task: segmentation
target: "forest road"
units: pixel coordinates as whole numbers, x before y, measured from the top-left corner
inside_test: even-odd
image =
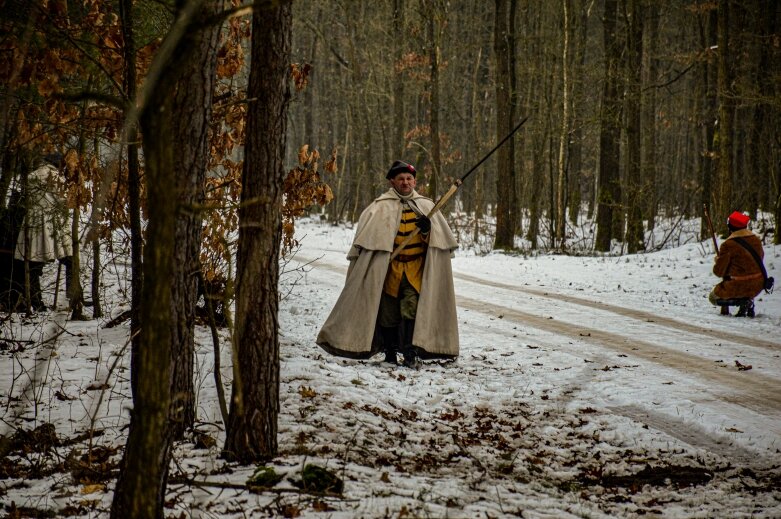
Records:
[[[715,331],[667,317],[617,305],[551,291],[497,282],[457,272],[453,274],[456,282],[474,283],[492,289],[495,293],[527,295],[604,312],[605,318],[589,313],[596,321],[590,326],[553,318],[544,311],[534,313],[484,299],[459,296],[456,285],[456,300],[459,308],[494,317],[499,315],[504,321],[573,339],[679,372],[682,379],[698,379],[706,384],[710,398],[747,408],[760,414],[772,416],[781,414],[781,380],[753,371],[741,371],[729,368],[700,356],[670,348],[663,337],[672,331],[678,335],[688,335],[693,340],[700,340],[704,337],[780,352],[781,344],[771,341],[730,332]],[[706,449],[747,465],[756,465],[756,454],[738,446],[725,444],[720,437],[712,436],[699,428],[695,429],[679,420],[654,413],[645,407],[637,405],[609,408],[610,412],[636,420],[689,444]],[[611,313],[636,321],[644,332],[627,336],[600,329],[599,318],[611,319]],[[347,270],[345,264],[322,258],[306,258],[299,254],[296,259],[308,263],[316,268],[322,268],[345,275]],[[781,436],[781,420],[778,427],[771,433]],[[615,329],[615,324],[606,324],[605,328]],[[342,280],[334,279],[337,284]]]
[[[680,371],[689,377],[697,376],[710,382],[712,386],[719,388],[732,388],[737,394],[720,390],[715,394],[718,398],[761,412],[781,413],[781,379],[772,378],[755,372],[726,369],[698,356],[672,349],[659,341],[631,338],[595,328],[551,318],[543,313],[535,314],[485,300],[480,300],[459,296],[456,288],[457,306],[488,315],[502,315],[505,320],[511,320],[522,326],[530,326],[541,330],[592,343],[609,350],[640,358],[649,362]],[[514,293],[521,293],[586,307],[590,309],[595,308],[640,321],[647,332],[641,335],[650,340],[659,335],[653,331],[657,328],[671,329],[677,332],[697,335],[781,352],[781,344],[771,341],[724,331],[716,331],[651,313],[585,298],[522,286],[501,283],[461,273],[454,273],[455,279]],[[311,258],[298,254],[296,259],[345,275],[347,267],[322,258]]]
[[[781,380],[754,372],[730,370],[707,361],[700,356],[672,349],[660,342],[624,336],[594,328],[554,319],[548,316],[535,314],[481,300],[476,300],[457,296],[458,306],[479,312],[493,312],[524,325],[584,341],[595,343],[605,348],[683,372],[688,376],[696,375],[718,387],[736,389],[740,394],[721,394],[720,398],[761,412],[781,412]],[[606,311],[642,321],[647,332],[641,336],[652,339],[658,334],[653,332],[656,327],[670,328],[679,332],[698,335],[771,350],[777,352],[781,351],[781,344],[730,332],[716,331],[650,313],[579,297],[494,282],[478,277],[455,273],[455,278],[499,289],[528,294]]]
[[[455,273],[456,278],[486,286],[537,296],[587,307],[599,309],[684,332],[698,334],[720,340],[726,340],[746,345],[769,349],[781,353],[781,343],[756,338],[725,331],[717,331],[656,314],[603,302],[596,300],[517,285],[512,285],[493,281],[461,273]]]

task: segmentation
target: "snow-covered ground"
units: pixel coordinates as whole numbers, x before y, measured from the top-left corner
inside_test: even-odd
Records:
[[[383,364],[380,357],[361,362],[330,356],[313,343],[343,284],[352,229],[305,220],[297,225],[301,246],[282,277],[280,454],[269,466],[285,477],[272,490],[258,493],[239,488],[256,469],[223,462],[219,457],[223,433],[212,373],[212,342],[208,328],[197,328],[198,433],[175,449],[168,499],[170,517],[624,517],[781,517],[781,297],[777,294],[757,297],[755,319],[722,316],[706,300],[713,283],[711,243],[691,240],[657,252],[628,256],[515,255],[458,250],[453,261],[462,353],[453,363],[428,362],[418,371]],[[13,451],[0,465],[0,498],[6,506],[94,517],[107,515],[113,486],[111,475],[125,440],[129,400],[128,325],[103,329],[104,321],[68,322],[63,311],[27,319],[18,315],[3,320],[0,364],[3,435],[38,427],[38,436],[17,433]],[[345,481],[341,496],[302,493],[292,484],[307,463],[326,467]],[[117,288],[127,287],[123,268],[113,266],[103,274],[112,316],[126,308]],[[765,246],[768,273],[781,280],[781,247]],[[223,331],[223,377],[228,395],[231,372],[227,333]],[[48,422],[55,426],[57,446],[44,439]]]

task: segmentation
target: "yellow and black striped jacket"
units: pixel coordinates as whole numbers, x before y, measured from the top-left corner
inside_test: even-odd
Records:
[[[384,286],[384,292],[394,297],[398,297],[399,287],[404,274],[410,284],[420,293],[422,284],[422,280],[428,237],[418,233],[404,248],[396,258],[392,261],[387,274]],[[394,250],[416,229],[415,222],[417,214],[405,204],[403,208],[402,215],[398,231],[394,239]]]

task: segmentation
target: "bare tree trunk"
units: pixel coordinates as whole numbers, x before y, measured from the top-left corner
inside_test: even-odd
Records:
[[[496,138],[497,142],[509,133],[512,128],[511,113],[511,87],[509,66],[511,49],[509,43],[509,0],[495,0],[495,15],[494,44],[496,59],[496,99],[497,107]],[[498,249],[514,249],[514,234],[515,224],[512,219],[511,208],[511,190],[506,186],[514,186],[512,156],[512,147],[503,146],[497,150],[498,170],[496,184],[497,201],[496,216],[496,233],[494,247]]]
[[[781,244],[781,107],[777,103],[768,108],[768,128],[774,128],[772,134],[767,137],[768,146],[762,151],[767,154],[766,162],[769,168],[768,182],[773,188],[768,190],[768,209],[773,212],[775,229],[773,243],[777,245]],[[781,28],[781,13],[776,10],[776,16],[767,21],[767,32],[771,34],[777,34]],[[768,58],[770,70],[781,70],[781,53],[777,48]],[[777,82],[768,81],[768,92],[777,101],[781,95],[781,88]]]
[[[644,205],[649,231],[654,229],[658,206],[656,155],[656,91],[655,84],[657,80],[658,69],[656,53],[657,53],[659,18],[660,14],[658,6],[653,2],[646,4],[646,19],[648,27],[646,34],[646,47],[643,51],[645,77],[643,82],[646,86],[642,100],[643,119],[642,123],[643,133],[641,175],[643,180],[646,201]]]
[[[177,211],[176,216],[174,263],[177,267],[171,280],[171,336],[172,340],[171,361],[173,367],[171,414],[174,439],[182,439],[185,430],[192,427],[195,419],[194,372],[194,329],[198,279],[200,268],[201,237],[203,216],[201,210],[205,196],[204,187],[208,157],[207,135],[210,121],[220,25],[211,25],[187,35],[185,41],[190,48],[189,59],[182,61],[177,70],[170,110],[173,147],[177,150],[178,160],[173,171]],[[209,0],[203,2],[198,18],[205,24],[207,19],[223,9],[225,0]]]
[[[162,141],[171,134],[171,119],[154,109],[162,105],[164,89],[157,90],[158,98],[151,100],[148,113],[141,117],[144,135],[145,175],[147,180],[148,214],[147,236],[144,261],[144,276],[143,299],[145,303],[141,307],[141,337],[135,369],[139,370],[127,443],[115,492],[111,514],[114,519],[126,517],[156,519],[162,517],[172,438],[169,425],[171,332],[171,297],[170,282],[175,270],[173,258],[176,207],[169,197],[175,188],[172,171],[177,157],[175,149]]]
[[[589,4],[587,0],[577,0],[577,22],[574,28],[573,37],[576,33],[574,53],[573,78],[571,87],[572,93],[572,113],[571,117],[572,123],[569,138],[568,176],[569,180],[569,220],[573,225],[577,225],[583,199],[585,178],[583,171],[583,148],[585,119],[583,115],[585,102],[589,88],[584,79],[586,72],[585,64],[589,14]],[[588,202],[589,210],[593,210],[593,195]],[[589,193],[593,189],[588,189]],[[592,216],[589,212],[588,217]]]
[[[291,46],[291,0],[282,0],[273,6],[257,10],[253,16],[252,54],[248,98],[258,100],[249,106],[244,167],[242,177],[242,203],[239,214],[240,226],[237,259],[236,326],[234,340],[237,353],[234,384],[224,450],[225,458],[247,463],[270,459],[277,454],[277,435],[279,407],[278,260],[281,236],[281,205],[285,173],[284,162],[287,110],[290,97],[287,72]]]
[[[570,102],[569,57],[569,0],[562,0],[563,22],[562,63],[561,67],[562,73],[562,109],[557,166],[556,212],[555,245],[561,248],[565,248],[566,208],[566,194],[568,187],[566,181],[566,156],[569,133]]]
[[[430,108],[429,117],[431,144],[431,151],[432,171],[429,183],[428,196],[435,200],[438,198],[439,185],[442,178],[442,164],[439,114],[440,106],[439,93],[440,89],[439,78],[439,54],[440,24],[437,19],[441,15],[436,1],[430,1],[428,7],[429,20],[427,25],[428,29],[430,68]]]
[[[136,396],[139,370],[138,363],[141,340],[140,331],[143,278],[143,234],[140,213],[140,178],[138,137],[137,124],[131,121],[127,134],[128,186],[128,208],[131,236],[131,316],[130,323],[131,347],[131,391],[135,401]],[[126,100],[129,103],[136,98],[136,66],[134,34],[133,0],[121,0],[119,7],[124,44],[123,49],[124,84]]]
[[[642,106],[641,102],[643,21],[643,11],[640,5],[640,0],[625,0],[625,11],[629,14],[628,19],[626,69],[626,94],[625,98],[627,145],[626,157],[627,201],[627,221],[626,241],[628,253],[635,253],[645,248],[644,243],[643,213],[644,197],[648,195],[642,175],[641,122]]]
[[[210,8],[216,8],[222,1],[182,4],[172,29],[167,35],[176,47],[163,65],[161,75],[142,111],[140,121],[144,137],[145,176],[147,184],[148,220],[144,261],[143,304],[140,311],[142,325],[135,369],[138,369],[130,429],[112,505],[111,517],[162,518],[171,449],[175,431],[170,420],[179,416],[180,407],[172,408],[173,373],[172,357],[179,344],[175,343],[174,314],[174,284],[184,266],[178,264],[177,225],[182,208],[175,171],[181,166],[182,152],[176,139],[180,129],[174,115],[183,115],[182,108],[190,101],[180,89],[183,76],[193,75],[193,67],[207,57],[201,44],[215,28],[205,24]],[[192,111],[209,110],[202,99],[188,107]]]
[[[70,320],[87,320],[83,313],[84,303],[84,297],[80,274],[81,253],[79,235],[80,209],[78,204],[74,204],[71,222],[71,236],[72,254],[70,262],[71,266],[68,280],[70,287],[68,298],[71,315]],[[86,140],[83,129],[78,138],[78,147],[80,156],[84,156],[86,148]],[[77,169],[72,178],[73,185],[80,186],[84,183]],[[81,109],[82,118],[86,107],[86,103],[83,103]]]
[[[715,213],[716,203],[714,188],[714,158],[716,154],[714,141],[717,109],[717,99],[715,85],[717,74],[712,53],[710,49],[717,44],[717,13],[715,8],[700,18],[700,46],[704,51],[704,60],[701,66],[699,85],[700,91],[698,96],[700,108],[700,133],[699,137],[700,147],[698,155],[699,177],[702,188],[700,201],[704,207],[708,207],[711,214]],[[709,229],[703,213],[700,224],[700,239],[706,239],[709,235]]]
[[[468,118],[471,123],[469,126],[469,135],[472,137],[467,141],[468,156],[472,158],[476,157],[481,139],[479,135],[480,122],[478,116],[478,86],[477,76],[479,71],[482,54],[482,52],[478,50],[471,80],[472,90],[469,107]],[[481,233],[481,221],[484,216],[484,176],[482,171],[478,170],[475,175],[473,194],[474,218],[473,240],[477,244]]]
[[[403,74],[399,71],[397,67],[394,67],[393,78],[393,111],[394,115],[393,128],[393,133],[391,145],[391,152],[394,157],[399,158],[403,157],[404,147],[404,133],[406,126],[404,114],[405,105],[404,100],[405,89],[404,85]],[[405,39],[398,37],[398,33],[405,34],[404,25],[404,0],[393,0],[393,26],[395,29],[392,33],[392,38],[394,49],[394,57],[397,64],[401,62],[404,52],[404,47]]]
[[[530,243],[530,248],[534,250],[538,248],[539,229],[541,214],[541,207],[544,184],[544,154],[543,149],[548,139],[549,133],[549,129],[546,118],[545,126],[543,132],[537,132],[537,136],[532,138],[532,144],[534,152],[532,158],[531,191],[529,213],[529,225],[527,231],[527,238]]]
[[[141,119],[144,136],[145,175],[147,184],[148,218],[144,264],[143,303],[140,316],[143,323],[137,361],[135,365],[137,386],[131,418],[130,429],[112,505],[111,517],[158,518],[163,517],[163,508],[172,440],[169,424],[171,356],[171,281],[175,269],[173,258],[176,206],[169,197],[175,190],[173,171],[178,156],[170,140],[172,122],[163,106],[167,106],[166,89],[161,84]]]
[[[734,107],[734,95],[732,83],[732,70],[730,28],[730,6],[731,0],[719,0],[718,7],[718,99],[719,103],[718,146],[719,157],[718,164],[718,197],[714,222],[725,222],[733,201],[732,183],[733,179],[733,163]],[[718,223],[722,230],[726,224]]]
[[[595,249],[599,251],[609,251],[613,237],[614,213],[616,209],[620,210],[621,194],[619,181],[620,127],[620,95],[618,87],[618,65],[621,50],[616,34],[617,0],[605,0],[604,7],[603,35],[605,51],[605,68],[602,97],[599,163],[599,176],[597,186],[597,233],[595,241]]]
[[[92,264],[91,287],[92,306],[93,310],[92,314],[93,318],[98,318],[103,316],[100,294],[101,268],[101,248],[100,244],[99,233],[95,232],[92,242]],[[99,176],[95,170],[92,175],[93,181],[93,201],[99,190],[98,186],[102,183],[98,180]],[[99,214],[93,210],[90,224],[94,230],[99,226]],[[100,140],[95,137],[93,146],[96,156],[100,156]],[[66,288],[66,296],[70,297],[70,295]],[[65,287],[69,287],[68,282]]]
[[[517,69],[517,45],[516,32],[517,0],[510,0],[508,19],[509,28],[508,35],[509,63],[508,62],[510,97],[510,109],[509,114],[510,126],[514,127],[518,118],[519,104]],[[512,223],[513,237],[522,233],[522,213],[520,204],[522,189],[522,169],[518,167],[518,157],[516,152],[519,148],[516,144],[516,139],[523,140],[523,134],[507,141],[503,146],[508,146],[511,163],[510,177],[513,181],[513,188],[510,194],[509,218]]]
[[[526,237],[530,244],[530,248],[534,250],[540,246],[539,237],[541,222],[544,213],[543,208],[543,198],[546,185],[545,178],[547,159],[545,149],[548,142],[551,138],[551,119],[548,115],[550,111],[546,94],[552,90],[552,74],[542,72],[553,70],[550,56],[542,51],[542,36],[545,24],[541,13],[536,12],[527,17],[527,26],[531,27],[530,37],[526,50],[531,62],[537,58],[541,61],[534,66],[539,73],[531,74],[526,86],[526,97],[529,101],[529,109],[531,114],[537,114],[540,123],[536,125],[536,131],[531,133],[530,140],[531,151],[528,200],[529,220]]]

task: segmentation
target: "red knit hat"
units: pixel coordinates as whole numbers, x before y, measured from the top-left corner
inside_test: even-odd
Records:
[[[750,220],[750,217],[740,212],[736,211],[729,215],[728,220],[728,224],[737,229],[746,228]]]

